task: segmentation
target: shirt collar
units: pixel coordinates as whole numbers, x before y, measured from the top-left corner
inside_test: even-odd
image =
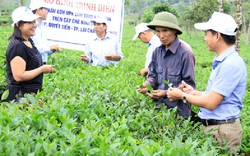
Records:
[[[95,33],[95,37],[94,40],[103,40],[111,38],[111,34],[107,33],[106,32],[106,36],[102,39],[98,38],[98,37]]]
[[[234,45],[230,47],[223,52],[222,51],[221,55],[218,56],[218,55],[215,56],[213,62],[213,69],[215,69],[218,65],[219,64],[225,60],[225,58],[235,52],[235,46]]]
[[[36,20],[37,27],[39,27],[39,28],[43,26],[45,23],[44,21],[38,22],[40,21]]]
[[[168,49],[165,50],[169,51],[168,50],[172,52],[174,55],[176,53],[177,49],[180,44],[180,42],[177,36],[175,39],[171,44]]]
[[[148,44],[148,48],[149,47],[151,46],[153,41],[156,36],[157,35],[153,35]]]
[[[152,44],[155,39],[155,38],[159,38],[155,35],[153,35],[149,42],[150,46]]]

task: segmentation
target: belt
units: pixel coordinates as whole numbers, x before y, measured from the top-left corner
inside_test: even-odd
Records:
[[[215,125],[223,124],[234,123],[235,122],[237,118],[230,118],[232,119],[223,120],[219,120],[211,119],[207,120],[205,119],[201,119],[201,121],[204,126]]]

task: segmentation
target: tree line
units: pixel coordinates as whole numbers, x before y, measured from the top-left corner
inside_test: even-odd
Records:
[[[136,25],[137,23],[144,22],[148,22],[152,20],[153,16],[157,13],[161,11],[168,11],[172,13],[178,17],[180,24],[185,30],[189,31],[193,29],[193,24],[197,22],[207,21],[208,19],[214,11],[220,11],[231,14],[236,19],[240,20],[239,23],[241,23],[240,27],[243,33],[247,35],[245,41],[250,44],[250,0],[189,0],[124,0],[125,10],[125,20],[132,24]],[[11,1],[7,0],[0,0],[0,24],[11,23],[11,19],[10,15],[12,10],[18,6],[25,5],[29,4],[30,0],[15,0]]]
[[[246,34],[245,42],[250,43],[250,9],[249,11],[250,5],[250,0],[191,0],[146,0],[148,1],[142,0],[138,0],[134,1],[130,0],[125,0],[125,10],[126,20],[131,24],[137,25],[135,24],[142,22],[148,22],[152,20],[153,16],[157,13],[161,11],[167,11],[172,13],[178,17],[180,24],[185,30],[189,31],[193,30],[193,24],[198,22],[207,21],[210,17],[214,11],[218,11],[223,12],[230,14],[235,18],[238,23],[242,23],[239,26],[244,34]]]

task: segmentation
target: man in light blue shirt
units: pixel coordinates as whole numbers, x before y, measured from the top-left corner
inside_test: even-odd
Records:
[[[182,84],[179,88],[170,88],[167,92],[168,98],[172,100],[182,99],[202,108],[198,114],[205,129],[205,133],[212,132],[221,145],[224,141],[230,148],[230,154],[234,154],[237,155],[240,147],[242,136],[242,129],[240,121],[240,112],[243,107],[243,100],[245,92],[247,79],[247,70],[243,59],[239,55],[235,48],[235,37],[237,30],[237,25],[233,17],[227,14],[216,12],[215,11],[208,22],[195,24],[195,28],[201,30],[205,30],[205,41],[209,50],[216,53],[216,55],[213,61],[213,68],[204,93],[195,90],[184,82]]]
[[[135,28],[136,33],[132,39],[132,40],[136,40],[134,39],[138,38],[144,43],[148,44],[148,48],[146,56],[146,60],[144,68],[140,70],[140,75],[145,76],[148,74],[148,67],[152,59],[152,55],[154,50],[161,45],[161,42],[159,38],[153,32],[153,30],[147,27],[148,23],[139,23]]]
[[[208,109],[201,108],[199,114],[198,114],[201,119],[214,119],[219,120],[224,119],[226,120],[232,118],[240,118],[240,111],[243,106],[242,99],[244,96],[245,91],[246,83],[245,79],[247,76],[245,65],[242,59],[236,51],[234,46],[232,46],[229,48],[220,55],[216,55],[213,61],[213,69],[210,76],[205,93],[205,95],[212,91],[216,92],[224,96],[224,98],[218,106],[212,111]]]
[[[87,63],[91,63],[94,66],[107,66],[111,64],[111,63],[118,64],[119,61],[124,57],[121,51],[121,49],[119,43],[117,39],[113,34],[107,33],[107,18],[98,17],[92,21],[90,22],[92,22],[94,26],[95,34],[96,34],[93,39],[90,39],[90,40],[86,45],[85,51],[84,49],[85,54],[80,56],[81,60],[82,60]]]
[[[30,2],[30,7],[33,13],[39,16],[41,16],[36,19],[37,28],[36,29],[35,36],[32,37],[33,42],[34,42],[36,47],[42,56],[43,65],[44,63],[45,65],[48,59],[48,56],[52,54],[56,51],[61,51],[61,48],[57,45],[50,45],[47,40],[46,33],[44,29],[44,23],[43,21],[47,19],[47,15],[48,13],[47,8],[47,4],[40,1],[36,1],[34,0]]]

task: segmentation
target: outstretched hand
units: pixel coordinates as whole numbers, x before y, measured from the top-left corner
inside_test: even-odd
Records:
[[[42,67],[43,73],[55,73],[56,72],[54,68],[55,65],[43,65]]]
[[[50,46],[50,50],[54,52],[57,51],[61,51],[61,47],[60,47],[56,44],[57,45],[52,45]]]
[[[80,59],[85,62],[89,62],[89,57],[88,59],[87,55],[82,55],[81,54]]]
[[[105,59],[109,60],[113,60],[113,56],[112,58],[113,55],[112,54],[108,54],[104,56],[105,58]]]
[[[162,98],[166,96],[166,91],[164,90],[153,90],[153,93],[148,96],[153,99],[158,99]]]
[[[184,94],[182,90],[178,88],[174,88],[170,87],[167,91],[167,96],[170,101],[174,101],[182,99],[183,95]]]
[[[184,92],[188,94],[193,94],[195,90],[192,86],[188,85],[185,81],[182,81],[178,88]]]

